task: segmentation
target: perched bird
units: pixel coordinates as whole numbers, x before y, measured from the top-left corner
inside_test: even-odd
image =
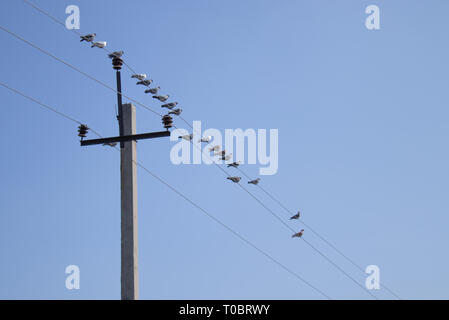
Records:
[[[189,134],[189,135],[180,136],[177,138],[181,138],[185,140],[190,141],[193,139],[193,134]]]
[[[91,42],[93,41],[96,35],[95,33],[91,33],[93,34],[88,34],[84,36],[80,36],[81,39],[80,42],[84,41]]]
[[[225,156],[221,156],[220,159],[223,160],[227,161],[231,159],[232,157],[232,153],[230,153],[230,154]]]
[[[296,233],[293,235],[292,234],[292,238],[297,237],[299,238],[300,236],[301,238],[304,232],[304,230],[303,228],[300,232]]]
[[[142,85],[147,86],[152,85],[150,84],[154,81],[150,79],[147,80],[142,80],[137,82],[136,85]]]
[[[300,215],[300,211],[298,211],[298,213],[291,217],[290,220],[295,219],[299,219]]]
[[[162,102],[165,102],[169,97],[169,95],[162,96],[158,95],[154,95],[153,98],[157,99]]]
[[[91,48],[95,47],[102,48],[106,47],[107,43],[108,42],[103,41],[99,41],[97,42],[93,42],[91,46]]]
[[[117,145],[117,142],[112,142],[110,143],[103,143],[103,146],[107,146],[114,147]]]
[[[161,105],[162,108],[166,108],[171,109],[178,105],[178,102],[173,102],[169,103]]]
[[[116,51],[112,53],[107,56],[112,59],[115,58],[119,58],[125,53],[122,51]]]
[[[199,142],[204,142],[206,143],[211,141],[212,137],[213,136],[206,136],[208,137],[204,137],[199,140]]]
[[[213,154],[219,156],[224,156],[226,152],[226,150],[221,150],[223,151],[217,151]]]
[[[214,146],[210,148],[209,147],[209,152],[218,151],[220,150],[220,146],[218,145],[216,145]]]
[[[177,108],[179,109],[175,109],[169,112],[168,114],[173,114],[179,116],[181,114],[182,110],[183,109]]]
[[[147,89],[146,88],[145,93],[157,94],[157,93],[160,89],[159,85],[158,87]]]
[[[231,167],[237,168],[240,164],[240,161],[236,162],[234,162],[227,165],[228,168]]]
[[[252,184],[257,185],[259,183],[260,179],[261,178],[258,178],[250,181],[248,181],[248,184]]]
[[[147,78],[147,75],[145,74],[134,74],[130,77],[133,78],[135,78],[139,80],[143,80]]]
[[[238,183],[241,179],[241,177],[227,177],[227,179],[233,181],[234,183]]]

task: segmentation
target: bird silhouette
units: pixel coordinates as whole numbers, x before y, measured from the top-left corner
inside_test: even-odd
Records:
[[[296,233],[293,235],[292,234],[292,238],[297,237],[299,238],[300,236],[301,238],[304,233],[304,229],[303,228],[300,232]]]
[[[84,36],[80,36],[81,40],[80,38],[80,42],[84,41],[91,42],[93,41],[96,35],[95,33],[91,33],[93,34],[88,34]]]
[[[227,177],[227,179],[233,181],[231,182],[238,183],[241,179],[241,177]]]
[[[290,218],[290,220],[295,219],[299,219],[300,215],[300,211],[298,211],[298,213],[294,215]]]
[[[260,179],[261,178],[258,178],[250,181],[248,181],[248,184],[252,184],[257,185],[259,183]]]

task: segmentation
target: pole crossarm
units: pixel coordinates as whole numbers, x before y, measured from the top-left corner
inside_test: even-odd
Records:
[[[170,136],[170,131],[161,131],[157,132],[153,132],[141,134],[129,135],[120,136],[105,138],[85,140],[81,140],[80,142],[81,146],[85,146],[103,144],[107,143],[120,142],[135,141],[144,139],[148,139],[164,137]]]

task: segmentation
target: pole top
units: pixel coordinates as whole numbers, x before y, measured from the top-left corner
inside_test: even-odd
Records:
[[[114,69],[118,71],[119,70],[120,70],[123,64],[123,60],[121,58],[115,57],[112,59],[113,69]]]

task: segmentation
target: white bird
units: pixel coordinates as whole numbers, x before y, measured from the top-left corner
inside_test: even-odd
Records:
[[[150,84],[154,81],[150,79],[147,80],[142,80],[137,82],[136,85],[142,85],[147,86],[152,85]]]
[[[161,105],[162,108],[165,108],[163,107],[170,109],[171,109],[178,105],[178,102],[173,102],[169,103]]]
[[[257,185],[259,183],[260,179],[261,178],[258,178],[250,181],[248,181],[248,184],[252,184]]]
[[[300,215],[300,211],[298,211],[298,213],[291,217],[290,220],[295,219],[299,219]]]
[[[162,102],[165,102],[169,97],[169,95],[162,96],[158,95],[154,95],[156,96],[153,96],[153,98],[157,99]]]
[[[147,78],[147,75],[145,74],[134,74],[130,77],[133,78],[135,78],[139,80],[143,80]]]
[[[160,89],[159,85],[158,87],[147,89],[146,88],[145,93],[157,94],[157,93]]]
[[[228,179],[234,182],[234,183],[238,183],[241,179],[241,177],[227,177],[227,179]]]
[[[111,142],[109,143],[103,143],[103,146],[107,146],[114,147],[117,145],[117,142]]]
[[[193,134],[189,134],[189,135],[180,136],[177,138],[181,138],[185,140],[190,141],[193,139]]]
[[[125,53],[122,51],[116,51],[112,53],[107,56],[112,59],[115,58],[119,58]]]
[[[97,42],[93,42],[91,46],[91,48],[95,47],[102,48],[106,47],[107,43],[106,41],[99,41]]]
[[[236,162],[234,162],[227,165],[228,168],[231,167],[237,168],[240,164],[240,161]]]
[[[209,152],[218,151],[220,150],[220,146],[218,145],[216,145],[214,146],[210,148],[209,147]]]
[[[169,112],[168,114],[173,114],[179,116],[181,114],[182,110],[183,109],[177,108],[179,109],[175,109]]]
[[[91,33],[93,34],[88,34],[84,36],[80,36],[81,39],[80,42],[84,41],[91,42],[93,41],[96,35],[95,33]]]
[[[304,230],[303,228],[300,232],[296,233],[293,235],[292,234],[292,238],[297,237],[302,237],[303,233],[304,235]]]
[[[208,137],[204,137],[199,140],[199,142],[204,142],[206,143],[211,141],[212,137],[213,136],[206,136]]]

